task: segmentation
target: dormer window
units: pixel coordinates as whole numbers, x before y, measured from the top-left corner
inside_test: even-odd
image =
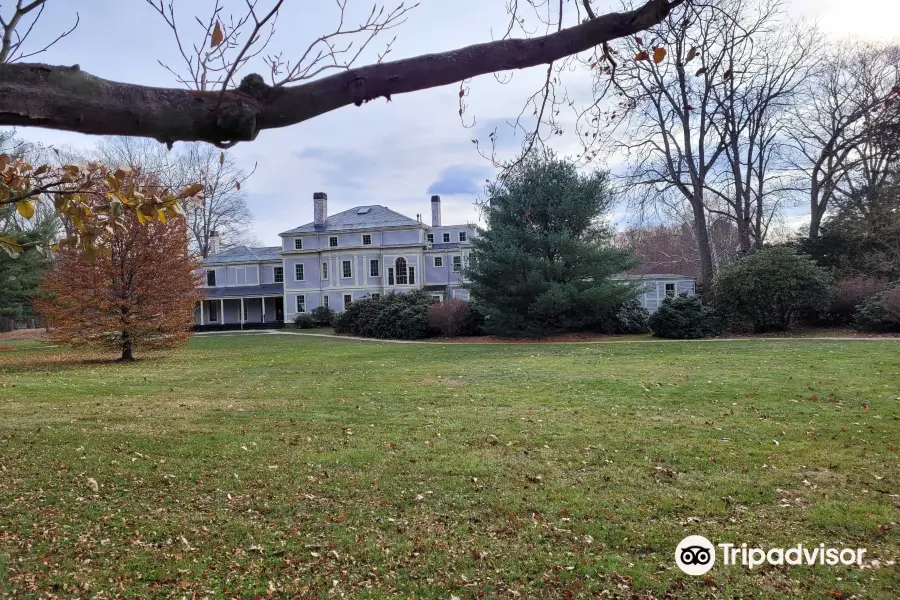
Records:
[[[294,241],[294,249],[297,250],[302,250],[303,248],[303,242],[301,238],[295,238]]]
[[[428,243],[433,244],[434,242],[434,235],[433,233],[430,233],[426,234],[426,239]]]
[[[371,245],[372,245],[372,236],[369,234],[363,234],[362,237],[362,245],[366,246]]]
[[[451,238],[449,232],[445,232],[444,234],[443,232],[443,243],[450,243]]]
[[[459,242],[463,243],[467,241],[467,232],[465,231],[459,231],[458,236]]]
[[[216,274],[215,270],[208,270],[206,274],[207,276],[207,287],[216,287]]]
[[[338,246],[338,237],[336,236],[332,236],[330,237],[329,238],[329,247],[333,248]]]

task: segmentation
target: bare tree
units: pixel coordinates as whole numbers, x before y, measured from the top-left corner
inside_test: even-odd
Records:
[[[268,46],[282,0],[273,0],[261,8],[259,0],[249,0],[245,16],[227,19],[218,5],[211,16],[200,17],[200,40],[191,45],[175,16],[174,1],[148,0],[149,8],[167,19],[188,72],[172,68],[182,84],[193,84],[194,89],[153,88],[101,79],[70,67],[16,63],[8,51],[0,68],[0,125],[32,125],[95,134],[151,137],[170,145],[177,141],[205,141],[224,147],[255,138],[261,130],[293,125],[350,104],[360,105],[372,100],[458,82],[475,76],[547,64],[643,30],[663,20],[686,0],[647,0],[634,10],[608,13],[533,39],[503,39],[440,53],[390,62],[383,60],[390,49],[390,41],[368,66],[355,66],[374,38],[402,23],[409,11],[416,7],[401,3],[392,9],[376,3],[370,17],[359,26],[346,26],[345,12],[348,0],[338,0],[338,25],[309,43],[306,51],[292,60],[277,53],[265,56],[271,84],[253,72],[235,81]],[[50,0],[34,0],[25,7],[19,0],[14,17],[1,23],[4,40],[15,38],[23,16],[43,7]]]
[[[623,179],[634,208],[642,214],[663,209],[672,215],[689,211],[698,251],[700,287],[708,291],[719,261],[714,254],[732,256],[732,248],[715,248],[710,236],[713,222],[732,221],[741,252],[763,244],[773,219],[790,196],[785,130],[790,109],[820,42],[818,32],[789,22],[781,0],[724,0],[691,3],[681,15],[672,15],[647,31],[647,36],[621,40],[612,51],[621,58],[610,81],[611,64],[595,71],[595,94],[600,98],[612,88],[614,102],[596,102],[578,115],[578,129],[588,159],[593,157],[596,140],[609,138],[607,151],[627,157],[629,168]]]
[[[713,92],[725,147],[723,172],[718,183],[708,188],[727,210],[723,211],[712,207],[710,211],[735,221],[741,250],[745,252],[763,245],[773,220],[784,205],[792,200],[788,136],[789,116],[799,98],[800,87],[810,74],[822,45],[820,33],[802,22],[788,21],[780,0],[760,4],[762,18],[749,24],[756,32],[748,36],[742,19],[735,19],[735,26],[728,29],[723,49],[732,72]]]
[[[242,169],[232,155],[209,144],[198,142],[178,144],[171,152],[150,138],[104,137],[98,144],[93,158],[111,168],[139,169],[143,173],[151,175],[167,187],[177,189],[194,183],[202,185],[202,194],[182,201],[191,253],[206,259],[210,251],[210,236],[215,230],[220,236],[222,249],[255,242],[248,234],[253,213],[248,209],[245,183],[252,174]]]
[[[180,154],[179,162],[186,181],[195,181],[204,185],[202,198],[186,200],[184,204],[191,250],[205,259],[210,253],[210,237],[214,231],[220,236],[222,249],[240,245],[249,245],[255,242],[249,235],[249,226],[252,221],[252,215],[248,207],[244,184],[251,175],[241,169],[234,158],[226,152],[221,152],[209,144],[195,142],[187,145]]]
[[[702,289],[709,291],[714,273],[714,264],[708,226],[709,189],[716,178],[716,169],[726,148],[722,130],[718,125],[718,109],[713,88],[721,86],[732,70],[722,49],[730,38],[726,33],[734,24],[726,7],[716,9],[690,4],[682,15],[672,15],[648,31],[649,39],[635,38],[621,42],[618,55],[636,57],[634,61],[621,61],[615,81],[618,103],[610,109],[598,104],[581,116],[581,123],[587,122],[587,129],[606,128],[621,134],[613,144],[613,151],[624,154],[631,161],[626,183],[638,211],[655,210],[658,202],[668,203],[676,212],[680,203],[688,204],[699,255],[699,279]],[[599,74],[595,86],[604,90],[608,87],[606,74]],[[740,0],[727,0],[729,7],[737,10]]]
[[[900,100],[900,47],[860,42],[849,42],[831,48],[821,56],[819,66],[808,78],[804,96],[795,106],[795,117],[788,130],[796,153],[795,165],[805,178],[809,195],[810,217],[809,237],[818,237],[823,217],[837,195],[852,193],[858,186],[873,189],[885,181],[889,171],[887,167],[896,155],[897,145],[878,141],[885,130],[897,131],[898,115],[896,105]]]

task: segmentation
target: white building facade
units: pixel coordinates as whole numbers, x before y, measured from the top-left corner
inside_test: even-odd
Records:
[[[313,197],[314,221],[281,233],[281,246],[258,248],[240,247],[218,252],[214,240],[212,253],[204,262],[207,297],[198,307],[196,322],[199,327],[264,327],[276,325],[321,306],[340,312],[353,302],[366,297],[423,289],[438,300],[457,298],[468,300],[468,292],[463,285],[461,272],[468,259],[476,229],[471,225],[442,225],[440,196],[431,197],[431,226],[379,205],[360,206],[328,216],[326,193],[317,192]]]

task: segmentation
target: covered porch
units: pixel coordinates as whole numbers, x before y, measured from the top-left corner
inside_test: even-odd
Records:
[[[195,331],[221,330],[267,329],[284,327],[284,310],[281,284],[233,288],[209,288],[206,298],[198,303],[195,312]]]

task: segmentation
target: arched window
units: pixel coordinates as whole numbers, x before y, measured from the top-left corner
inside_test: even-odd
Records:
[[[396,259],[395,263],[396,277],[396,281],[397,285],[408,285],[408,276],[407,261],[402,257]]]

